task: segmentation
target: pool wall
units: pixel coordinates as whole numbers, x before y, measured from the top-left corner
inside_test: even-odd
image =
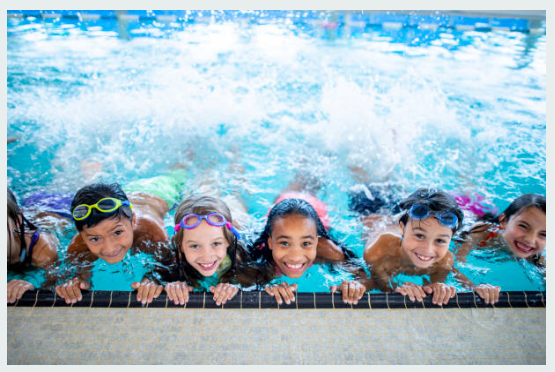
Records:
[[[323,293],[297,293],[295,303],[278,305],[274,298],[263,291],[240,292],[231,300],[224,305],[216,306],[212,293],[202,292],[193,292],[185,306],[175,304],[163,293],[149,305],[144,305],[136,299],[136,292],[118,291],[92,291],[84,292],[82,301],[68,305],[63,298],[57,296],[55,292],[36,290],[26,292],[20,300],[8,306],[55,307],[68,307],[133,308],[141,307],[162,308],[170,308],[209,309],[217,308],[234,309],[343,309],[347,308],[358,309],[403,309],[450,308],[517,308],[524,307],[529,308],[546,307],[546,292],[534,291],[505,291],[500,293],[499,301],[493,306],[485,303],[480,297],[473,292],[458,293],[447,305],[440,306],[432,304],[432,296],[428,296],[421,302],[411,302],[407,297],[397,293],[366,293],[356,305],[347,304],[343,302],[341,294]]]

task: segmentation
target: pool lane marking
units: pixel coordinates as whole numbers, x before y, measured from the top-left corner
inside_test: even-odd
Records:
[[[476,292],[472,291],[474,304],[476,309],[477,308],[478,308],[477,306],[475,293]]]
[[[403,296],[405,309],[408,309],[406,302],[406,296]]]
[[[367,293],[368,301],[369,309],[372,310],[371,302],[370,297],[370,293]]]
[[[458,298],[458,293],[456,293],[456,297],[455,295],[457,305],[459,309],[461,309]]]
[[[542,302],[544,306],[545,307],[546,307],[544,299],[543,292],[540,292],[541,298],[542,298]]]
[[[205,309],[205,302],[206,292],[203,292],[203,304],[202,309]]]
[[[242,300],[242,295],[243,291],[241,289],[240,294],[240,310],[244,309],[242,307],[243,298]]]
[[[385,295],[386,293],[386,304],[388,309],[390,310],[389,301],[388,293],[386,291]]]
[[[316,300],[315,292],[313,292],[313,303],[314,309],[317,309]]]
[[[41,290],[37,290],[35,301],[35,302],[32,307],[34,308],[36,305],[38,301],[38,295],[40,291]]]
[[[95,291],[91,291],[91,302],[89,308],[92,308],[93,306],[94,301],[94,297]]]
[[[524,293],[525,298],[525,302],[528,308],[530,307],[527,300],[527,295],[525,291],[521,291]]]
[[[514,308],[513,307],[510,300],[510,296],[509,292],[506,292],[508,299],[508,301],[510,308]]]
[[[108,305],[108,309],[109,308],[111,307],[112,299],[112,295],[113,291],[110,291],[110,301]]]
[[[132,292],[129,292],[128,299],[127,309],[129,309],[131,300],[131,296]]]
[[[263,292],[259,291],[258,291],[259,307],[259,311],[261,308],[261,293]],[[279,302],[278,304],[278,309],[279,307]]]
[[[56,298],[57,294],[55,292],[54,294],[54,298],[53,303],[51,307],[53,308],[55,304],[56,300]],[[38,299],[38,292],[40,292],[40,290],[38,290],[36,296],[35,305],[34,303],[33,308],[36,304]]]
[[[332,306],[335,311],[335,303],[334,296],[334,292],[332,292]]]

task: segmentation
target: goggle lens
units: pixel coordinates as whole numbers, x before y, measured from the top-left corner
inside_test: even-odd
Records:
[[[103,212],[108,212],[113,210],[116,209],[117,205],[116,201],[112,199],[105,199],[103,200],[98,202],[97,205],[97,209]]]
[[[443,212],[438,212],[434,214],[440,223],[444,225],[449,227],[453,227],[457,224],[458,220],[457,216],[453,213],[449,211],[441,211]],[[429,216],[431,211],[429,207],[421,205],[413,205],[410,210],[409,213],[410,216],[415,219],[424,219]]]

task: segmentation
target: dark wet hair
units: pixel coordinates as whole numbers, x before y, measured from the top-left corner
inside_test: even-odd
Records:
[[[91,205],[96,204],[100,199],[109,197],[117,199],[121,201],[129,201],[125,193],[121,188],[119,184],[115,183],[110,184],[104,183],[95,183],[81,188],[75,195],[71,204],[71,213],[73,212],[74,208],[82,204]],[[106,219],[124,218],[132,221],[132,209],[128,206],[123,206],[112,212],[101,212],[94,208],[93,207],[90,214],[86,219],[78,221],[74,220],[75,225],[78,231],[82,231],[83,227],[85,226],[89,228],[96,225]]]
[[[21,246],[21,251],[27,251],[26,241],[25,239],[26,229],[30,232],[38,230],[38,227],[27,219],[23,214],[15,196],[11,190],[7,187],[7,217],[13,221],[15,226],[19,229],[17,232]],[[24,261],[20,264],[10,264],[11,260],[11,256],[8,262],[8,267],[13,268],[22,264],[25,266],[29,266],[31,263],[31,255],[26,254]],[[8,237],[12,235],[8,233]],[[9,227],[9,220],[8,222],[8,229]],[[19,221],[21,217],[21,223]],[[11,247],[7,247],[8,250]],[[11,255],[11,248],[10,253]]]
[[[458,220],[456,226],[452,227],[453,234],[462,227],[464,214],[458,205],[455,199],[447,193],[441,190],[433,188],[421,188],[414,192],[405,199],[399,203],[399,207],[406,212],[400,217],[400,222],[406,225],[409,218],[408,212],[413,205],[421,205],[429,207],[432,212],[450,211],[456,215]]]
[[[484,215],[480,220],[486,222],[499,224],[502,220],[506,220],[507,223],[513,216],[518,215],[528,208],[533,207],[537,208],[546,214],[546,197],[541,195],[535,194],[523,194],[514,200],[502,213],[497,216],[490,214]],[[503,214],[503,218],[501,217]]]
[[[327,231],[317,213],[310,203],[302,199],[291,198],[282,200],[273,207],[269,213],[265,227],[259,238],[253,244],[252,254],[254,259],[259,261],[260,264],[273,263],[272,253],[268,246],[268,240],[272,233],[272,228],[274,223],[278,218],[282,218],[293,215],[299,215],[313,220],[316,224],[318,236],[329,240],[333,242],[341,248],[347,259],[357,258],[354,253],[333,239]]]

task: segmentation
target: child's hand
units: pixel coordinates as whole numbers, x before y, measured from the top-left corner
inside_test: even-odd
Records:
[[[362,297],[366,291],[366,287],[362,284],[356,281],[343,281],[340,286],[334,286],[336,285],[330,287],[331,292],[334,293],[338,290],[342,292],[343,296],[343,301],[348,304],[352,304],[356,305]]]
[[[34,289],[34,285],[28,282],[22,280],[18,280],[14,279],[7,283],[7,303],[13,303],[17,300],[19,300],[26,291]]]
[[[174,301],[174,305],[185,305],[188,301],[189,297],[189,293],[195,289],[189,286],[184,282],[172,282],[174,283],[169,283],[165,286],[165,290],[168,296],[169,300]]]
[[[138,290],[137,297],[137,301],[141,301],[142,304],[151,303],[153,299],[158,297],[164,288],[153,281],[145,278],[140,282],[133,282],[131,286],[133,290]]]
[[[456,295],[456,291],[455,287],[447,285],[443,283],[433,283],[424,287],[424,291],[429,294],[433,293],[432,303],[436,305],[440,305],[442,304],[446,305],[450,299]]]
[[[403,294],[405,296],[409,296],[409,299],[413,302],[416,300],[420,302],[422,301],[422,299],[426,297],[426,294],[422,286],[415,284],[411,282],[407,282],[402,285],[401,286],[396,288],[395,291],[396,292]]]
[[[90,289],[90,283],[82,281],[80,278],[74,278],[56,287],[56,292],[60,297],[64,298],[67,304],[71,303],[75,303],[82,300],[81,290],[86,290]]]
[[[268,294],[275,297],[278,304],[282,305],[282,296],[285,301],[288,304],[295,301],[295,295],[293,294],[297,289],[297,284],[290,285],[287,283],[282,283],[266,287],[265,290]]]
[[[485,302],[487,304],[493,304],[499,300],[499,295],[501,288],[498,286],[494,286],[487,284],[479,284],[481,285],[474,286],[473,289]]]
[[[210,292],[214,293],[214,298],[217,306],[225,304],[227,300],[231,300],[238,292],[238,287],[227,283],[219,283],[216,287],[212,286],[209,289]]]

